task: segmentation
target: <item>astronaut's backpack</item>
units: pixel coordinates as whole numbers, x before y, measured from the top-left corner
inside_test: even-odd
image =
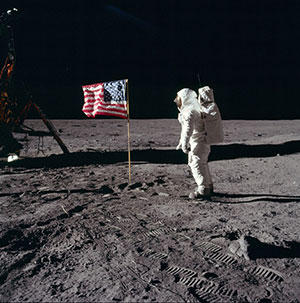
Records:
[[[215,101],[213,91],[209,86],[205,86],[198,89],[198,100],[200,104],[200,108],[202,117],[204,121],[205,128],[206,134],[206,142],[209,144],[216,144],[224,142],[224,136],[222,120],[220,112],[218,107]]]

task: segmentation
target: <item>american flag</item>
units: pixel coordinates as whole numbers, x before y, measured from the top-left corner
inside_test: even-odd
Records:
[[[119,117],[123,118],[127,118],[127,103],[125,94],[126,90],[126,80],[120,80],[116,81],[106,82],[94,84],[82,86],[83,91],[84,95],[84,104],[82,110],[88,117],[94,117],[97,115],[107,115]]]

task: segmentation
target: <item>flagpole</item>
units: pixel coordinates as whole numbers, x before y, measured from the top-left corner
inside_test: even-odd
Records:
[[[128,79],[126,79],[127,89],[127,114],[128,136],[128,159],[129,177],[129,184],[131,184],[131,162],[130,145],[130,124],[129,107],[129,88]]]

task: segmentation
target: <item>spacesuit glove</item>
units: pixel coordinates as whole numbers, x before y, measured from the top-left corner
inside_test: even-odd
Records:
[[[182,151],[186,154],[188,154],[190,150],[191,149],[187,146],[189,145],[182,145]]]
[[[182,145],[180,141],[176,148],[176,150],[178,150],[182,148]]]

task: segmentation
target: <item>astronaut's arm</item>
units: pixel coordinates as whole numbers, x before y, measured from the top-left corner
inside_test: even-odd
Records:
[[[189,151],[189,141],[191,136],[193,132],[194,117],[194,113],[192,112],[186,116],[182,116],[181,131],[180,141],[181,147],[184,153],[188,153]]]

